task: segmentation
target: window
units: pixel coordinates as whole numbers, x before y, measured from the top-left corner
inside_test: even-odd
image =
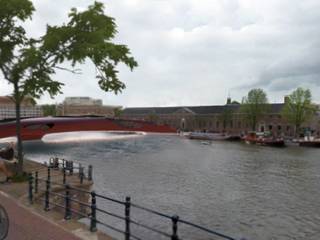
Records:
[[[268,125],[270,126],[268,127],[270,131],[272,130],[273,126],[272,125]]]

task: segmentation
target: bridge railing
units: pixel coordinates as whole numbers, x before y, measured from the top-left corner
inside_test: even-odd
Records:
[[[90,222],[90,231],[93,232],[97,231],[97,226],[100,225],[124,235],[124,239],[127,240],[133,239],[140,240],[147,239],[138,236],[131,231],[131,226],[137,226],[172,240],[183,240],[179,235],[179,224],[187,225],[195,230],[199,230],[207,234],[223,239],[232,240],[237,240],[235,238],[200,225],[185,220],[176,215],[169,215],[153,209],[142,206],[132,202],[130,197],[128,196],[123,200],[113,198],[91,191],[86,190],[79,187],[74,187],[65,182],[55,182],[50,179],[50,167],[48,166],[48,175],[47,179],[38,179],[36,173],[29,175],[29,200],[31,204],[34,202],[35,198],[34,192],[40,195],[39,199],[43,202],[45,212],[48,211],[54,206],[63,209],[64,213],[64,219],[68,220],[72,218],[72,216],[76,216],[88,219]],[[132,215],[132,209],[138,209],[148,213],[168,220],[170,225],[171,231],[167,232],[161,229],[151,226],[147,223],[135,220]],[[97,199],[100,201],[112,202],[123,208],[123,215],[100,208],[97,203]],[[99,216],[103,215],[124,221],[124,229],[121,229],[99,218],[97,212]],[[84,194],[88,196],[90,200],[88,202],[84,202],[71,196],[71,191],[72,191]],[[76,203],[84,207],[87,211],[80,211],[72,207],[72,203]],[[62,199],[63,204],[57,202],[52,200],[51,196]],[[45,183],[45,188],[41,189],[35,184],[39,184],[39,181]],[[54,191],[53,186],[57,186],[61,189],[59,193]],[[39,194],[41,190],[43,195]]]

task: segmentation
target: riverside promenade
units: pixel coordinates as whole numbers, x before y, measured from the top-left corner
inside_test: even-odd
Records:
[[[78,240],[82,239],[73,234],[62,227],[58,224],[24,206],[15,199],[7,194],[0,192],[0,201],[1,205],[5,208],[9,216],[10,225],[9,229],[9,233],[6,239],[11,240],[60,240],[64,239],[73,240]]]
[[[66,221],[61,213],[53,209],[49,211],[44,211],[43,203],[35,200],[34,204],[30,204],[28,197],[28,182],[16,183],[10,182],[8,183],[0,182],[0,203],[7,211],[9,218],[9,232],[6,239],[11,240],[65,240],[63,239],[77,240],[81,239],[86,240],[111,240],[111,238],[103,233],[99,232],[91,233],[86,225],[74,219]],[[24,167],[24,172],[34,172],[35,170],[39,171],[39,177],[43,177],[46,176],[47,167],[41,164],[29,160],[25,160]],[[68,182],[73,186],[77,186],[78,178],[76,175],[72,176],[68,176]],[[55,171],[51,179],[56,180],[62,179],[62,175],[60,171]],[[80,187],[90,188],[93,183],[89,181],[84,181]],[[0,176],[2,180],[4,176]]]

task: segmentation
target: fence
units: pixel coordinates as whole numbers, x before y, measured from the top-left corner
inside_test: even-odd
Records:
[[[51,205],[63,209],[64,213],[64,220],[70,220],[73,214],[90,220],[90,231],[93,232],[97,231],[97,225],[101,225],[124,235],[125,240],[135,239],[138,240],[143,240],[143,238],[137,236],[131,232],[131,226],[135,225],[173,240],[183,240],[179,237],[178,230],[179,224],[183,224],[199,230],[211,235],[216,236],[222,239],[233,240],[237,239],[205,227],[185,220],[176,215],[168,215],[152,209],[133,203],[128,195],[123,201],[99,194],[94,191],[88,191],[80,188],[73,187],[66,183],[65,176],[62,182],[55,182],[51,180],[51,169],[59,166],[56,161],[51,161],[47,169],[47,179],[39,179],[37,172],[29,174],[29,200],[32,205],[34,198],[34,193],[39,193],[39,182],[45,182],[45,189],[42,189],[45,198],[40,198],[43,202],[45,211],[49,211]],[[168,220],[171,222],[171,232],[169,233],[151,226],[143,222],[136,221],[132,217],[131,210],[135,208],[141,210]],[[102,209],[97,206],[97,200],[98,198],[102,200],[115,203],[123,207],[123,215],[121,215]],[[125,225],[124,229],[120,229],[98,219],[97,217],[97,213],[104,214],[120,220],[124,221]],[[75,191],[89,196],[91,200],[87,202],[83,202],[71,197],[70,191]],[[78,203],[89,210],[88,215],[73,208],[72,207],[72,202]],[[71,164],[70,163],[62,162],[64,176],[68,170],[70,175]],[[64,204],[60,204],[50,201],[52,195],[57,196],[63,200]],[[52,191],[52,186],[59,186],[65,193],[63,194]],[[87,178],[92,180],[92,167],[89,166],[88,171]],[[85,177],[84,171],[79,169],[79,176]]]

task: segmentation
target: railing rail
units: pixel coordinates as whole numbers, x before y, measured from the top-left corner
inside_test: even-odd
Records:
[[[81,217],[86,218],[90,220],[90,231],[93,232],[97,231],[97,225],[101,225],[124,235],[125,240],[135,239],[138,240],[142,240],[144,239],[131,233],[131,224],[168,238],[172,240],[183,240],[179,237],[178,224],[184,224],[207,233],[214,236],[229,240],[236,240],[236,238],[231,237],[222,233],[215,231],[203,226],[181,219],[176,215],[169,215],[131,202],[131,197],[126,197],[124,201],[123,201],[95,193],[94,191],[89,191],[82,189],[79,187],[73,187],[66,183],[66,179],[64,178],[62,183],[56,182],[51,180],[51,171],[52,165],[49,164],[47,171],[47,178],[39,178],[38,173],[30,174],[29,176],[28,197],[31,204],[34,202],[36,194],[40,192],[44,193],[44,197],[39,197],[40,200],[44,202],[44,211],[50,211],[50,206],[55,206],[65,210],[64,217],[67,220],[71,219],[72,215],[76,214]],[[170,220],[172,229],[171,234],[160,229],[158,229],[145,223],[134,219],[131,215],[131,210],[134,208],[139,209],[157,216]],[[124,216],[97,207],[97,198],[120,205],[124,207]],[[97,218],[97,212],[124,221],[125,226],[124,230],[119,229]],[[91,199],[90,203],[81,201],[71,197],[70,191],[73,191],[88,195]],[[86,214],[73,208],[72,207],[72,201],[86,208],[90,213]],[[54,202],[50,199],[50,195],[54,195],[64,200],[64,204],[61,204]],[[59,187],[64,193],[58,193],[51,187],[55,185]],[[38,187],[39,182],[45,183],[45,189]],[[65,167],[66,163],[63,163],[62,167]]]

